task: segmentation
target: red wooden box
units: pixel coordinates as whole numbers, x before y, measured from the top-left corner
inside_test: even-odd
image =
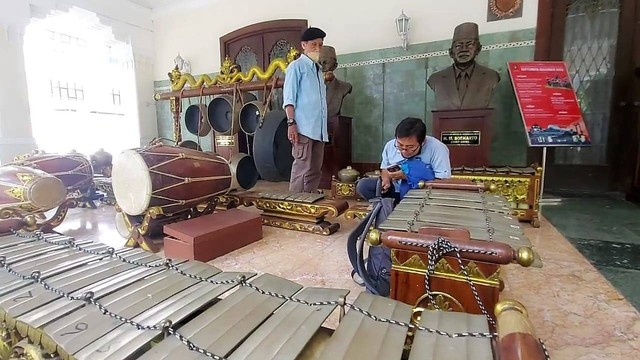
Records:
[[[176,259],[197,260],[206,262],[262,239],[262,220],[259,214],[249,212],[237,209],[231,209],[222,212],[201,216],[196,218],[166,225],[164,227],[164,253],[167,258]]]

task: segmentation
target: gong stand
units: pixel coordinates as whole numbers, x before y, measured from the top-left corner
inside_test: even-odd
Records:
[[[173,137],[176,142],[182,141],[180,122],[182,108],[181,99],[214,95],[232,94],[239,91],[241,96],[243,92],[265,90],[269,85],[272,89],[284,87],[284,79],[275,79],[270,85],[270,81],[278,69],[285,71],[288,64],[298,57],[299,53],[295,48],[291,48],[285,59],[274,59],[264,71],[256,66],[251,67],[246,73],[239,72],[239,67],[227,56],[223,62],[219,74],[212,78],[207,75],[203,75],[196,80],[191,74],[180,72],[177,66],[168,74],[171,82],[171,92],[157,93],[153,96],[156,101],[169,100],[173,119]],[[261,81],[252,81],[257,77]],[[186,84],[189,88],[185,89]]]
[[[115,208],[118,216],[123,216],[124,224],[128,233],[125,237],[127,240],[125,246],[130,247],[140,247],[146,251],[156,253],[161,249],[155,243],[153,238],[155,233],[162,234],[162,227],[166,224],[172,223],[213,213],[219,203],[215,197],[213,200],[205,202],[197,206],[175,214],[165,214],[161,207],[157,206],[148,208],[141,216],[132,216],[127,214],[116,204]]]

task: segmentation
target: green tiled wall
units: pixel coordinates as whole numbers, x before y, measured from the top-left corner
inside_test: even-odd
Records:
[[[336,70],[336,77],[353,84],[353,92],[345,100],[342,114],[353,117],[353,141],[352,162],[379,162],[383,144],[393,137],[395,127],[402,118],[412,116],[424,119],[429,133],[432,127],[431,112],[434,106],[434,95],[425,82],[431,74],[451,65],[452,61],[448,55],[439,55],[399,61],[382,61],[378,60],[443,51],[447,50],[451,44],[448,40],[429,43],[410,45],[406,52],[399,47],[339,55],[338,62],[344,66]],[[478,57],[478,62],[499,72],[501,79],[491,103],[494,109],[492,143],[492,165],[526,165],[527,142],[516,101],[507,71],[507,61],[525,61],[533,59],[534,44],[522,46],[496,46],[492,49],[482,51]],[[482,35],[481,42],[484,46],[535,40],[535,28],[517,31]],[[159,136],[172,138],[171,117],[167,100],[157,103]],[[158,81],[156,87],[168,86],[168,81]],[[185,140],[194,138],[183,129]],[[375,64],[356,64],[372,60]]]

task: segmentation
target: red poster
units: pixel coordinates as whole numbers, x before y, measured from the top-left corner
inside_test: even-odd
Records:
[[[564,62],[554,61],[535,61],[533,62],[508,62],[509,72],[525,127],[528,135],[529,146],[589,146],[591,142],[568,71]]]

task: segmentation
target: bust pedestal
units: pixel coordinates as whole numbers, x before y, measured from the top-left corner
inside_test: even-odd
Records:
[[[451,167],[464,166],[470,167],[490,166],[491,134],[491,124],[493,109],[489,109],[449,110],[433,111],[433,136],[437,138],[445,144],[449,148],[450,154]]]
[[[345,168],[351,164],[352,122],[352,118],[339,115],[328,118],[329,143],[325,143],[324,150],[324,155],[322,167],[322,174],[319,189],[331,189],[332,181],[332,177],[337,174],[340,170]]]

